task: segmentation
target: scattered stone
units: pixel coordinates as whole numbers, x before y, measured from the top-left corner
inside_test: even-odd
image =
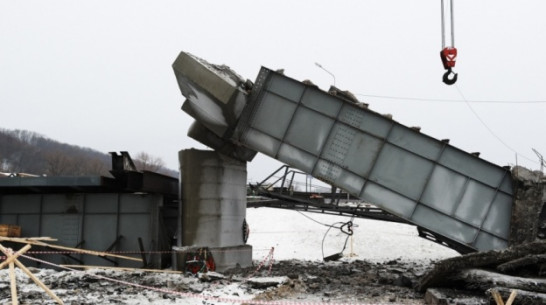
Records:
[[[213,281],[225,279],[225,277],[223,274],[215,272],[208,272],[206,273],[199,273],[198,276],[199,280],[203,282],[211,282]]]
[[[428,288],[425,297],[425,304],[430,305],[464,305],[468,304],[477,305],[484,305],[489,304],[489,300],[485,296],[463,291],[452,289]]]
[[[269,274],[269,268],[262,273],[269,275],[256,278],[256,267],[239,268],[222,273],[208,273],[199,277],[176,274],[159,274],[127,272],[109,272],[102,275],[127,282],[185,293],[215,295],[222,291],[224,296],[236,299],[256,295],[255,300],[301,300],[305,299],[318,300],[327,299],[331,302],[340,303],[409,303],[422,302],[424,295],[409,287],[411,282],[418,282],[413,271],[430,268],[426,262],[419,266],[395,260],[389,264],[369,262],[361,260],[332,262],[328,264],[293,260],[275,262]],[[93,277],[96,271],[81,273],[52,271],[47,273],[42,270],[37,276],[51,283],[52,288],[66,304],[88,305],[95,304],[128,304],[163,302],[180,299],[176,293],[158,292],[111,282]],[[40,303],[53,304],[42,291],[37,292],[34,283],[29,283],[29,290],[19,289],[19,297],[21,304],[29,304]],[[10,291],[7,270],[3,269],[0,274],[0,305],[10,301]],[[212,303],[205,300],[206,305]]]
[[[274,277],[254,278],[250,279],[246,282],[248,282],[252,288],[259,289],[263,289],[274,286],[278,286],[285,283],[289,281],[289,278],[285,276],[281,276],[279,277]]]
[[[192,292],[200,293],[204,291],[205,287],[203,284],[202,284],[196,283],[198,284],[194,284],[189,287],[189,290]]]

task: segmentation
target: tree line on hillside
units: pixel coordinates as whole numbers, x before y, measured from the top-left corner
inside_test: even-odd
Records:
[[[111,155],[91,149],[59,142],[48,138],[35,132],[23,130],[9,130],[0,128],[0,172],[9,173],[23,173],[50,176],[94,176],[99,175],[108,176],[111,168]],[[162,159],[140,151],[133,159],[137,169],[142,171],[147,170],[177,177],[177,172],[166,168]]]

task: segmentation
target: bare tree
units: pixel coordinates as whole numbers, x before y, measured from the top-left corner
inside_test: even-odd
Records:
[[[101,160],[95,159],[91,159],[87,160],[82,160],[84,163],[84,167],[82,171],[85,175],[107,175],[108,173],[108,169],[106,165]]]
[[[47,176],[59,176],[69,174],[74,165],[72,160],[60,151],[56,151],[45,154],[45,159],[47,166]]]
[[[161,158],[153,156],[145,152],[139,152],[135,157],[135,164],[137,168],[141,171],[147,171],[158,172],[162,169],[163,169],[165,164],[163,160]]]

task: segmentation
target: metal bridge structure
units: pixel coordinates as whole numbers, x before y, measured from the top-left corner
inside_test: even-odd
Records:
[[[384,211],[418,227],[424,237],[430,236],[461,252],[481,251],[508,248],[514,191],[510,168],[496,165],[450,145],[448,140],[439,140],[399,123],[390,117],[373,111],[344,92],[332,86],[327,93],[308,81],[301,82],[262,66],[254,83],[244,79],[225,66],[214,65],[182,51],[173,65],[179,86],[186,100],[181,108],[196,119],[188,134],[202,143],[224,154],[243,161],[251,161],[256,153],[260,152],[327,183],[342,189],[352,196],[370,203]]]
[[[286,209],[317,213],[362,218],[402,223],[406,223],[405,220],[396,216],[386,212],[379,208],[363,201],[353,196],[334,186],[328,187],[312,185],[310,182],[305,184],[305,190],[297,190],[304,188],[297,176],[307,175],[302,172],[292,168],[287,165],[283,165],[269,176],[260,182],[248,185],[247,207],[252,208],[265,207]]]

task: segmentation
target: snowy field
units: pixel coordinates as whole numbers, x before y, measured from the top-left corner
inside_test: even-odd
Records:
[[[352,219],[348,217],[313,213],[300,213],[296,211],[266,208],[247,209],[247,221],[250,227],[250,236],[248,242],[254,249],[254,259],[258,260],[266,255],[273,246],[275,260],[297,259],[302,260],[322,260],[322,241],[324,237],[324,256],[341,252],[347,236],[338,229],[333,228],[328,231],[328,227],[319,223],[340,226],[340,224]],[[416,227],[404,224],[373,220],[354,218],[353,236],[349,238],[344,254],[348,258],[378,262],[383,262],[399,258],[403,260],[437,260],[459,255],[455,251],[418,237]]]

